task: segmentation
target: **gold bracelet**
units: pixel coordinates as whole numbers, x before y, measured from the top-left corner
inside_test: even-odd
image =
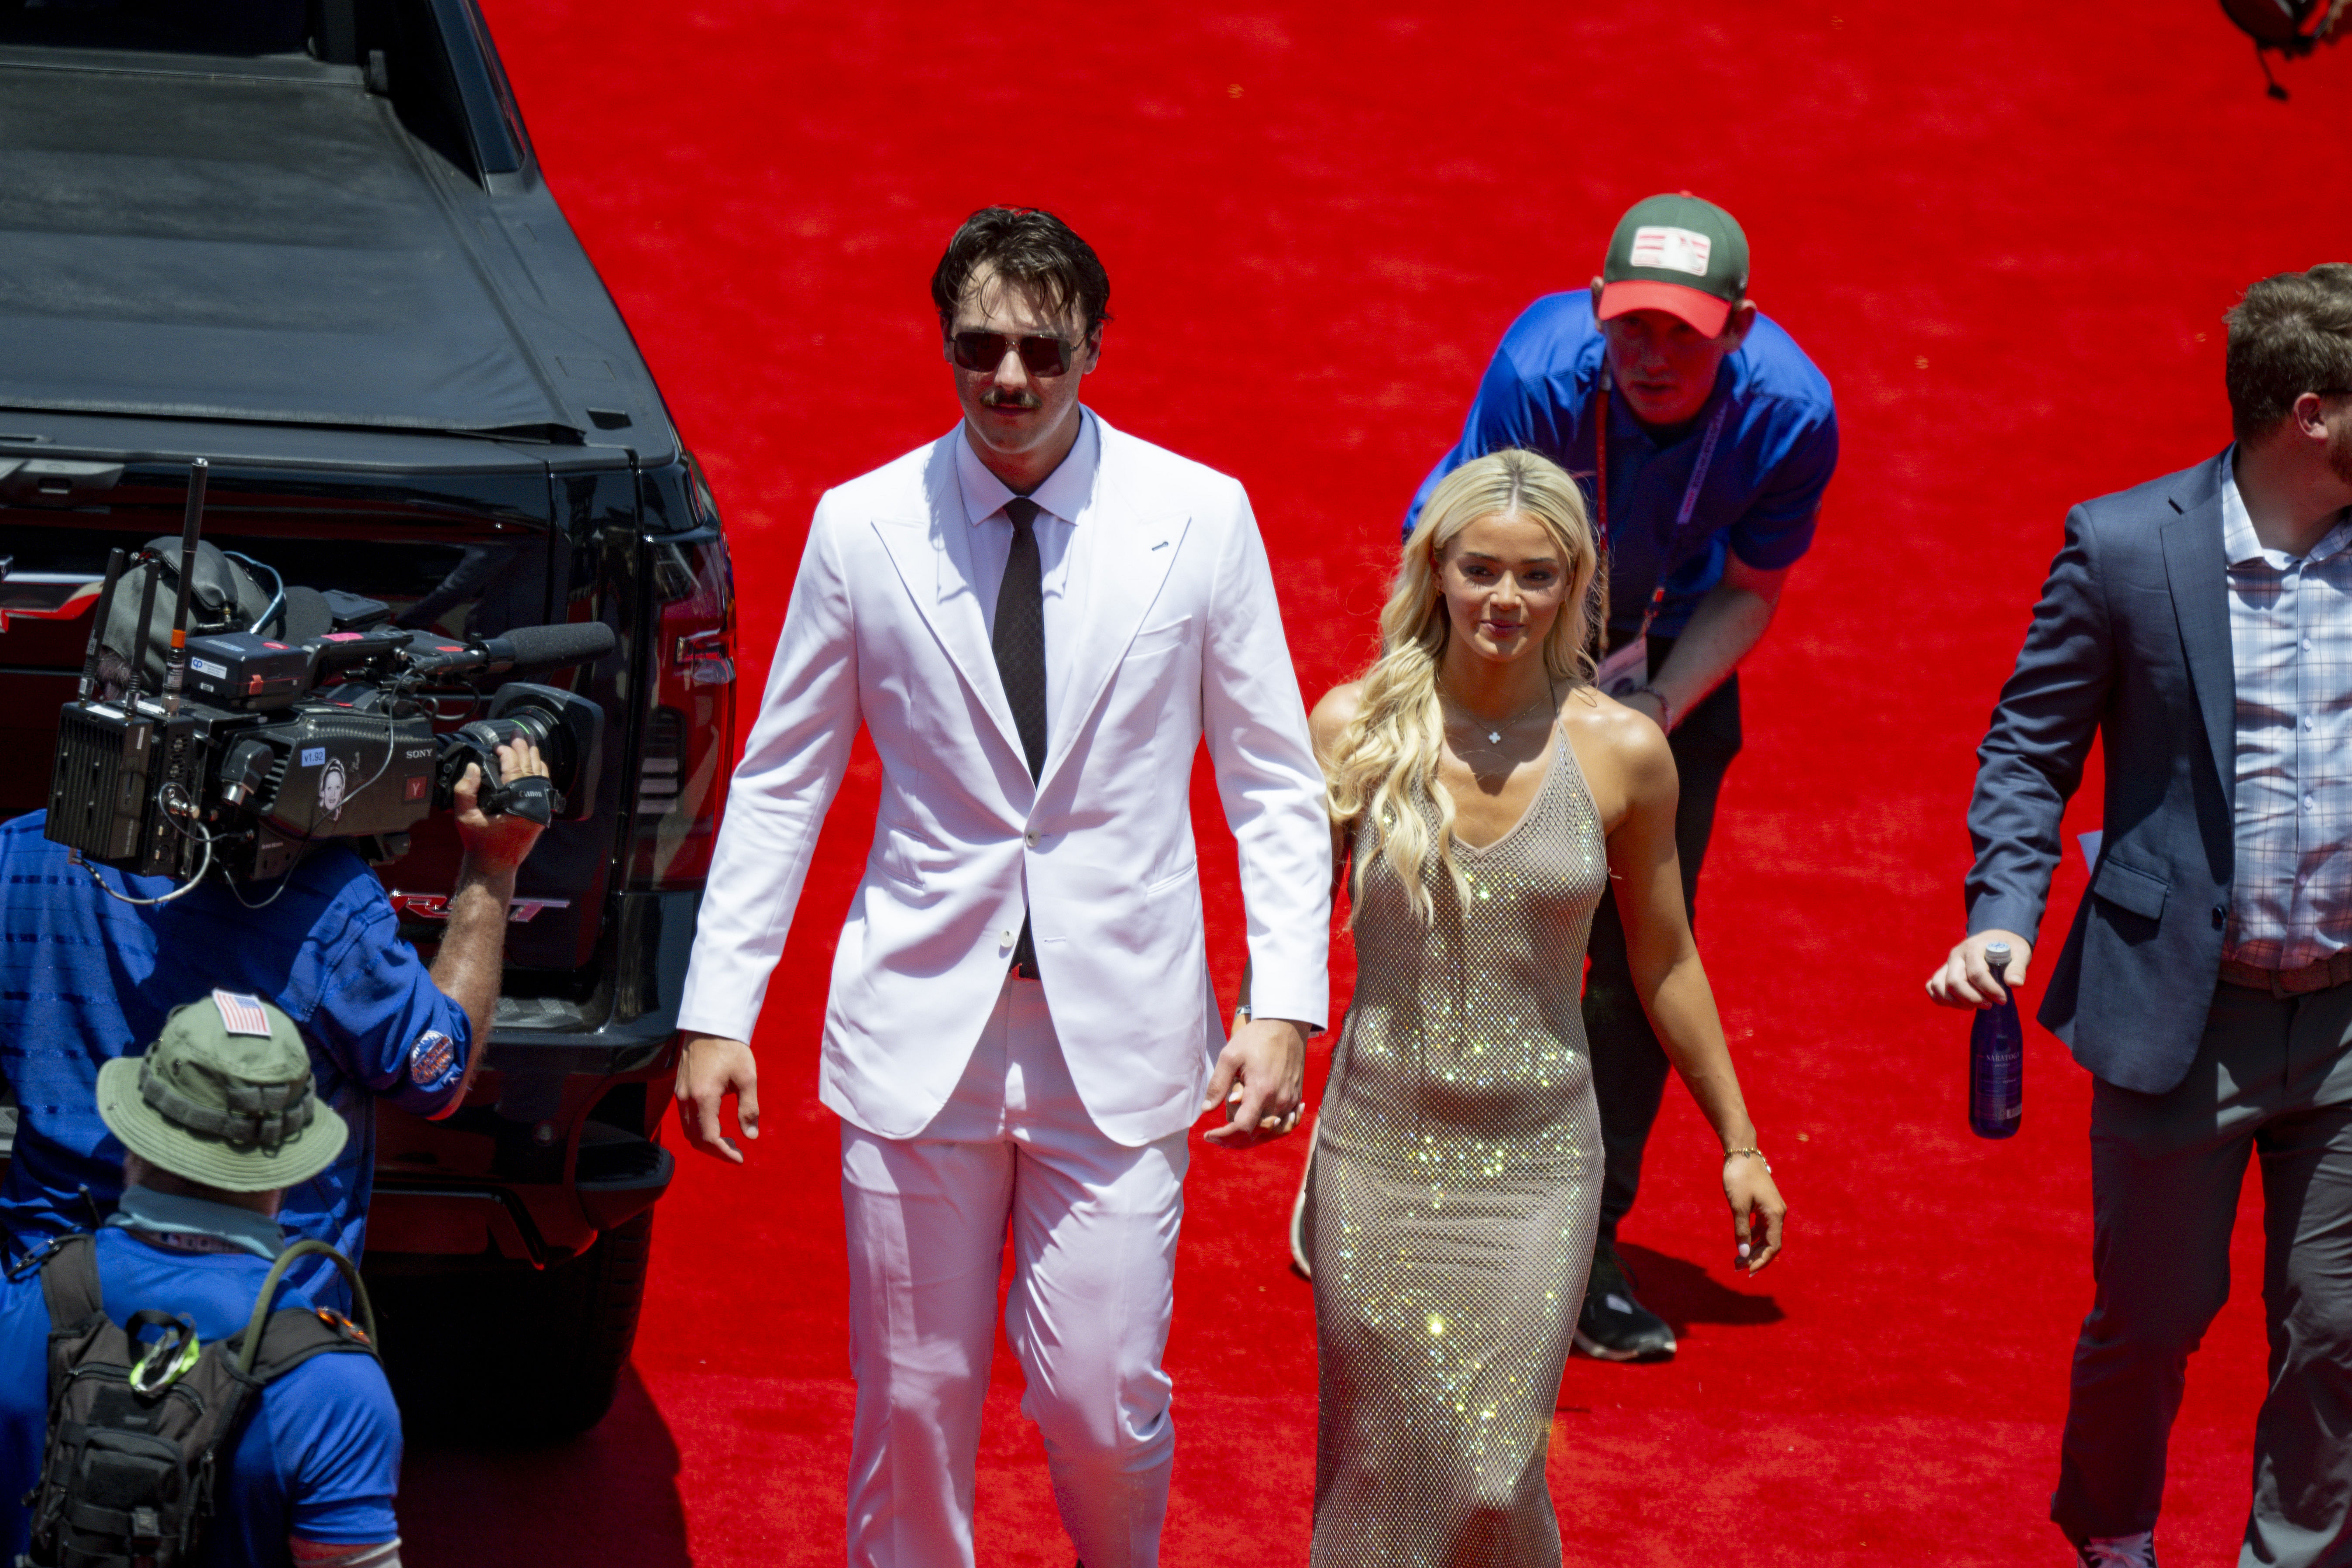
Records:
[[[1742,1155],[1752,1156],[1763,1164],[1768,1175],[1771,1173],[1771,1167],[1769,1161],[1759,1148],[1751,1147],[1744,1147],[1725,1150],[1725,1163],[1728,1163],[1730,1159]]]

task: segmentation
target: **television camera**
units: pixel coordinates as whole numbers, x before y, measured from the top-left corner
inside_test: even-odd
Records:
[[[590,816],[605,717],[595,701],[553,687],[509,680],[488,701],[472,685],[478,678],[558,668],[602,658],[616,646],[611,627],[598,622],[519,628],[502,637],[476,639],[397,626],[382,601],[288,585],[268,566],[200,542],[207,466],[193,464],[184,534],[111,552],[99,595],[78,695],[62,709],[46,833],[89,862],[183,883],[173,898],[216,868],[240,882],[281,877],[319,840],[348,839],[377,861],[405,853],[411,826],[449,806],[468,763],[481,766],[480,808],[544,822]],[[496,746],[520,739],[537,743],[550,775],[500,784]],[[167,637],[155,627],[155,599],[168,578],[173,601]],[[266,592],[255,572],[276,580]]]

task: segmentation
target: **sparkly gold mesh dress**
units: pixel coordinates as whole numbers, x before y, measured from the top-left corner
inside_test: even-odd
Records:
[[[1579,1002],[1591,915],[1609,887],[1604,839],[1571,749],[1558,731],[1546,775],[1521,821],[1485,850],[1453,845],[1472,889],[1465,909],[1432,853],[1423,871],[1436,921],[1422,923],[1367,823],[1354,839],[1358,979],[1320,1115],[1307,1213],[1318,1323],[1319,1405],[1312,1563],[1324,1568],[1519,1568],[1561,1562],[1560,1538],[1545,1477],[1547,1439],[1596,1233],[1602,1150]]]

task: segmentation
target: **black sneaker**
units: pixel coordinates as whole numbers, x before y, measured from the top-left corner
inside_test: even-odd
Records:
[[[1673,1359],[1677,1345],[1671,1327],[1636,1300],[1622,1265],[1612,1243],[1604,1240],[1598,1242],[1574,1339],[1575,1348],[1591,1357],[1614,1362],[1660,1362]]]

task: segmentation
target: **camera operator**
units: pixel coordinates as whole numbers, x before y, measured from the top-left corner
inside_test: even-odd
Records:
[[[54,1237],[99,1225],[116,1204],[121,1152],[93,1110],[99,1068],[157,1037],[172,1005],[217,987],[254,993],[285,1011],[303,1033],[321,1097],[352,1127],[353,1136],[331,1166],[287,1191],[280,1217],[290,1236],[323,1240],[356,1261],[361,1252],[374,1168],[374,1097],[435,1120],[457,1109],[479,1064],[500,987],[505,925],[518,870],[541,829],[521,815],[488,816],[481,808],[482,770],[470,764],[454,790],[455,820],[464,853],[439,951],[430,968],[397,932],[397,919],[379,879],[346,841],[316,842],[286,876],[240,884],[216,872],[167,902],[173,883],[89,865],[44,836],[44,812],[0,825],[0,1068],[20,1102],[20,1124],[0,1207],[12,1255],[20,1257]],[[348,1291],[333,1268],[308,1257],[289,1279],[315,1301],[348,1310]],[[548,773],[536,747],[522,740],[496,749],[503,782]]]

